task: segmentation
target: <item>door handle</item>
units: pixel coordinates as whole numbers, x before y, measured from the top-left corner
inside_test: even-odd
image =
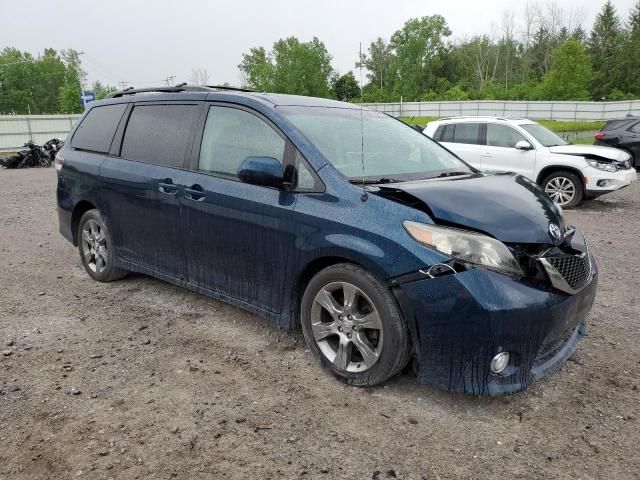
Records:
[[[173,183],[172,179],[168,178],[167,179],[161,180],[159,182],[159,190],[160,192],[165,194],[174,195],[176,194],[178,190],[178,186]]]
[[[184,191],[185,193],[185,197],[191,200],[196,201],[203,201],[205,197],[205,194],[201,186],[197,184],[195,184],[189,187],[185,187]]]
[[[494,156],[490,153],[486,152],[480,155],[483,157],[490,157]]]

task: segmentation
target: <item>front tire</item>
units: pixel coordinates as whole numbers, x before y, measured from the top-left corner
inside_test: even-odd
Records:
[[[567,171],[558,171],[549,175],[543,180],[542,185],[543,190],[549,195],[554,202],[563,208],[572,208],[580,204],[584,196],[584,189],[582,181],[577,174]]]
[[[78,227],[78,247],[82,263],[89,276],[95,280],[101,282],[109,282],[123,278],[127,275],[126,271],[113,266],[113,252],[111,238],[106,223],[98,210],[92,209],[84,213],[80,220]]]
[[[302,330],[306,341],[315,359],[327,370],[346,383],[358,386],[371,386],[376,385],[399,373],[407,364],[410,352],[410,345],[408,328],[394,299],[388,289],[363,268],[350,264],[338,264],[326,268],[311,279],[303,295],[301,313]]]

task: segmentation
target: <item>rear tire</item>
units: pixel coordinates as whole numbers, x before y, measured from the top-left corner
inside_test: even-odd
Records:
[[[387,288],[368,272],[359,266],[344,263],[327,267],[311,279],[303,296],[301,308],[301,320],[304,337],[314,357],[322,367],[344,382],[356,386],[371,386],[376,385],[399,373],[408,362],[410,353],[409,331],[395,300]]]
[[[554,202],[563,208],[570,209],[580,204],[584,196],[584,187],[581,178],[577,175],[568,171],[556,171],[546,177],[542,183],[542,188],[551,198]]]
[[[126,277],[128,272],[113,266],[113,251],[111,239],[108,229],[104,220],[99,211],[95,209],[91,209],[84,213],[79,222],[77,235],[78,241],[78,247],[82,263],[89,276],[95,280],[101,282],[110,282]]]

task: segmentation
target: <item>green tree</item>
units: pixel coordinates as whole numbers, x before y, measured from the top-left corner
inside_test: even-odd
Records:
[[[368,72],[367,77],[368,81],[376,87],[380,89],[384,89],[391,90],[395,76],[393,71],[390,67],[393,54],[389,44],[379,37],[375,41],[371,43],[368,49],[368,53],[364,53],[356,64],[356,68],[364,67]]]
[[[408,20],[401,29],[392,35],[389,46],[394,52],[391,62],[391,67],[394,71],[395,78],[394,93],[401,95],[408,100],[413,100],[420,98],[422,94],[435,86],[445,64],[446,57],[451,49],[445,39],[452,34],[441,14]]]
[[[95,81],[92,86],[92,90],[95,95],[97,100],[103,99],[108,95],[118,90],[116,87],[108,85],[104,85],[99,81]]]
[[[0,113],[9,113],[24,114],[29,112],[36,113],[38,109],[32,94],[33,86],[33,79],[35,76],[35,58],[27,52],[22,52],[14,48],[7,47],[0,54]]]
[[[269,92],[274,90],[274,77],[275,69],[272,58],[263,47],[251,48],[249,54],[243,54],[242,63],[238,66],[240,70],[246,77],[245,82],[248,86],[259,91]]]
[[[596,18],[588,43],[588,48],[595,71],[595,75],[591,88],[592,96],[596,99],[607,96],[613,90],[620,87],[623,82],[621,48],[623,41],[623,35],[621,22],[611,1],[607,0]]]
[[[239,67],[241,71],[246,77],[247,84],[254,89],[265,91],[323,97],[328,97],[330,92],[329,82],[333,71],[331,64],[331,58],[324,45],[320,40],[314,37],[310,42],[300,42],[296,37],[289,37],[275,42],[271,51],[267,53],[263,47],[251,49],[249,54],[243,54],[243,59]]]
[[[65,66],[64,84],[59,88],[58,99],[60,111],[64,113],[81,113],[83,109],[80,99],[82,92],[82,86],[86,79],[86,73],[82,70],[78,51],[71,49],[62,51],[62,60]]]
[[[626,82],[627,97],[640,96],[640,1],[638,1],[635,6],[631,9],[627,23],[628,32],[625,39],[621,59],[623,71],[622,75]]]
[[[543,78],[541,89],[544,97],[551,100],[586,100],[590,98],[589,88],[593,75],[590,57],[581,44],[576,39],[569,39],[562,44],[553,51],[550,70]]]
[[[339,100],[344,101],[350,101],[359,98],[361,93],[360,91],[360,87],[352,71],[349,71],[348,73],[341,76],[336,75],[332,81],[331,89],[334,97]]]

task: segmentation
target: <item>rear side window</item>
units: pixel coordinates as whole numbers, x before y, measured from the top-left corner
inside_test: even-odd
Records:
[[[640,133],[640,121],[630,128],[630,130],[635,133]]]
[[[95,107],[90,110],[77,129],[74,134],[71,143],[72,148],[101,153],[107,153],[109,149],[119,122],[126,108],[126,104],[117,104]]]
[[[455,125],[455,129],[453,133],[453,143],[472,144],[478,144],[479,133],[480,129],[480,124],[476,123],[459,123]]]
[[[455,125],[454,124],[449,124],[439,128],[442,129],[441,133],[441,137],[438,141],[445,142],[454,142],[453,138],[455,129]]]
[[[509,126],[489,123],[487,126],[486,138],[487,136],[487,145],[490,146],[510,148],[514,148],[517,142],[526,140],[522,135]]]
[[[164,166],[181,168],[184,163],[186,151],[193,123],[198,109],[198,105],[176,105],[136,105],[131,113],[124,136],[121,153],[122,157],[132,160]]]
[[[199,160],[199,169],[224,175],[235,176],[242,161],[251,156],[261,156],[272,157],[283,163],[285,147],[285,140],[268,124],[257,116],[240,109],[214,106],[209,109],[203,136]]]

